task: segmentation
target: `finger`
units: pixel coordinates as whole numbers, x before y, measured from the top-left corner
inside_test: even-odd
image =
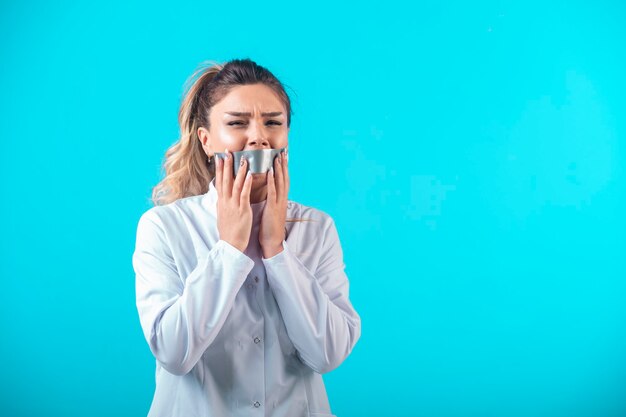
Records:
[[[245,178],[246,172],[247,160],[243,157],[240,158],[240,163],[237,174],[234,181],[233,194],[236,198],[240,196]]]
[[[250,170],[247,170],[249,171],[245,174],[245,178],[244,183],[240,197],[240,206],[242,206],[246,207],[250,205],[250,198],[252,179],[252,174]]]
[[[226,148],[226,160],[224,161],[223,174],[223,183],[222,181],[223,189],[223,194],[225,198],[229,198],[232,196],[233,178],[233,156],[231,152]]]
[[[283,167],[284,191],[285,189],[284,194],[285,199],[287,199],[290,186],[290,182],[288,164],[288,155],[286,151],[285,152],[285,157]]]
[[[222,196],[222,178],[223,162],[222,158],[215,154],[214,156],[215,160],[216,169],[215,170],[215,183],[219,198],[220,197]]]
[[[276,200],[278,201],[283,199],[284,190],[283,171],[283,158],[282,153],[277,156],[275,163],[275,178],[277,195]]]
[[[274,171],[273,167],[271,167],[267,175],[267,191],[268,197],[267,195],[268,204],[271,203],[273,204],[276,200],[276,191],[275,184]]]

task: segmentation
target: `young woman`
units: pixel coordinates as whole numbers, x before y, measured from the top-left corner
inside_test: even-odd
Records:
[[[153,189],[154,205],[139,218],[132,262],[136,276],[136,302],[143,333],[156,360],[156,389],[148,416],[220,417],[239,416],[312,417],[332,416],[322,376],[340,365],[352,351],[361,333],[360,318],[349,300],[349,282],[344,271],[343,254],[334,220],[323,211],[288,200],[289,183],[288,152],[279,153],[268,172],[251,174],[244,157],[240,166],[234,168],[232,151],[287,148],[291,113],[290,101],[283,87],[271,72],[248,59],[201,67],[190,77],[179,113],[181,137],[166,153],[164,180]],[[216,157],[215,153],[226,153],[226,159]]]

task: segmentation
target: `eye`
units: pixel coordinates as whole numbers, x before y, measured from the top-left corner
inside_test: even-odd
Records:
[[[233,122],[229,122],[228,125],[231,125],[244,124],[240,121],[231,121]]]
[[[282,123],[278,121],[274,120],[270,120],[269,122],[268,120],[268,124],[282,125]]]

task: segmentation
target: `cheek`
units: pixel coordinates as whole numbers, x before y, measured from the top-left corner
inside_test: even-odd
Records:
[[[286,130],[279,135],[278,136],[277,144],[276,148],[282,147],[286,147],[288,144],[288,131]]]
[[[231,151],[239,151],[243,149],[245,145],[245,140],[243,132],[240,133],[233,129],[222,128],[217,131],[218,133],[216,138],[215,145],[224,148],[228,148],[230,152]],[[223,149],[220,151],[222,152],[225,150]]]

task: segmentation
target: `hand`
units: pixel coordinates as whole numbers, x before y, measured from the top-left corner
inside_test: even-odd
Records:
[[[269,258],[279,253],[283,250],[282,243],[285,238],[285,228],[289,187],[288,158],[285,150],[274,159],[274,169],[267,172],[267,200],[262,215],[259,233],[259,242],[261,246],[264,258]]]
[[[226,160],[216,157],[216,187],[218,196],[217,207],[217,225],[220,239],[227,242],[241,251],[244,252],[248,245],[252,226],[252,209],[250,205],[250,194],[252,179],[250,175],[246,175],[247,160],[241,158],[242,163],[238,169],[236,177],[233,182],[233,156],[226,148]]]

